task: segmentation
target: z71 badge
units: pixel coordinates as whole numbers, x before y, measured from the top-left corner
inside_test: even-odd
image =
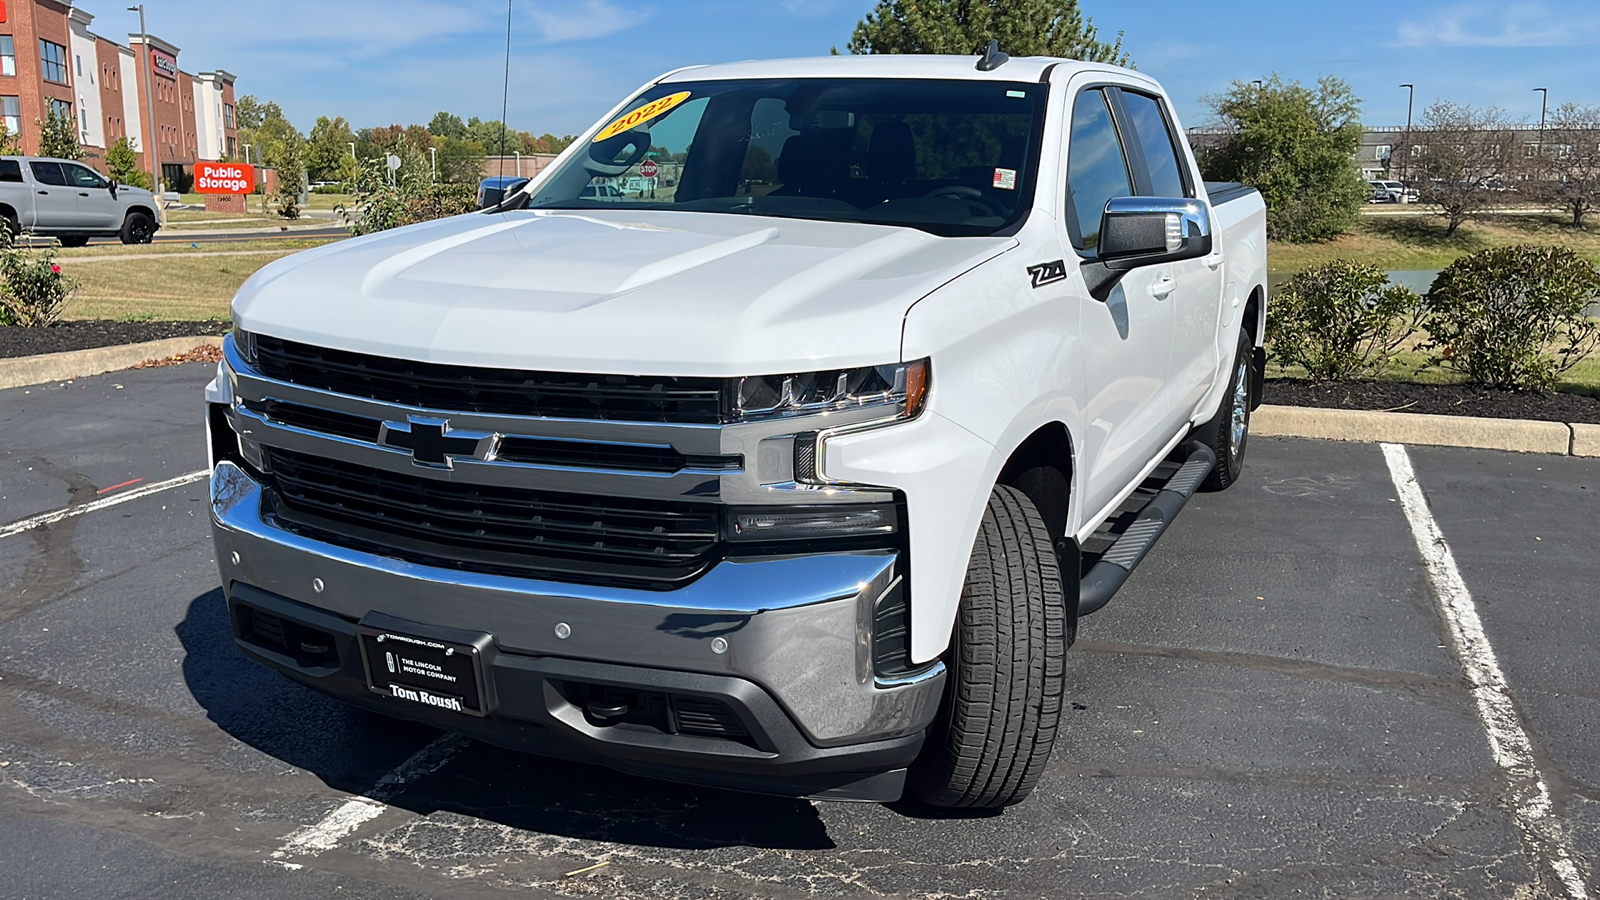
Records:
[[[1029,266],[1026,271],[1031,276],[1033,288],[1038,288],[1051,283],[1067,279],[1067,271],[1064,259]]]

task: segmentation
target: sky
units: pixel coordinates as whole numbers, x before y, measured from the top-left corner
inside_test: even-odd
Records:
[[[1404,82],[1416,83],[1416,113],[1438,99],[1503,108],[1514,117],[1538,122],[1541,86],[1549,89],[1551,107],[1567,102],[1600,105],[1600,1],[1542,0],[1491,3],[1421,0],[1392,4],[1334,4],[1297,0],[1122,0],[1081,0],[1105,39],[1120,31],[1137,67],[1165,84],[1185,125],[1205,125],[1211,116],[1203,98],[1272,73],[1309,84],[1327,73],[1351,82],[1369,125],[1404,125],[1408,110]],[[284,0],[263,4],[220,4],[213,0],[146,0],[150,33],[181,47],[180,64],[191,73],[223,68],[238,76],[237,90],[279,103],[303,132],[321,115],[344,116],[356,127],[427,122],[438,110],[498,120],[505,72],[507,0]],[[635,89],[664,71],[687,65],[748,59],[824,55],[847,44],[854,24],[872,8],[875,0],[513,0],[509,123],[536,134],[580,132]],[[139,25],[124,3],[77,0],[77,5],[96,16],[93,31],[123,41]]]

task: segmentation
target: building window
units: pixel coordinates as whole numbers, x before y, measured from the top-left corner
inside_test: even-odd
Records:
[[[48,98],[48,107],[51,115],[70,121],[75,119],[72,102],[62,100],[55,98]]]
[[[47,81],[62,84],[68,84],[68,74],[66,64],[66,50],[64,46],[40,39],[43,78]]]
[[[1389,161],[1392,157],[1393,148],[1392,145],[1380,145],[1376,147],[1376,159],[1380,161]]]
[[[0,35],[0,75],[15,76],[16,72],[14,37],[10,35]]]
[[[78,77],[83,77],[83,64],[81,55],[75,55],[75,61],[76,73]]]
[[[235,107],[231,104],[224,104],[223,110],[224,114],[225,127],[230,128],[235,128]]]
[[[21,136],[21,115],[20,98],[16,96],[0,96],[0,124],[3,124],[6,134],[12,136]]]

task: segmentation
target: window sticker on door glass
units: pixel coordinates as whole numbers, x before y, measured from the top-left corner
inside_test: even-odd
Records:
[[[993,175],[993,186],[996,189],[1009,190],[1016,190],[1017,170],[1005,168],[995,168]]]
[[[676,93],[657,99],[622,116],[603,129],[593,138],[593,142],[601,142],[668,112],[682,103],[692,95],[689,91]]]

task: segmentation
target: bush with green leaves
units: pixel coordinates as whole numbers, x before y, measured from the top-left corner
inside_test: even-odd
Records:
[[[118,183],[149,190],[154,189],[150,174],[139,169],[136,152],[125,135],[120,138],[107,149],[105,159],[108,175]]]
[[[1600,346],[1600,321],[1588,315],[1589,305],[1600,299],[1600,269],[1566,248],[1523,245],[1481,251],[1460,259],[1441,272],[1427,293],[1424,326],[1429,336],[1430,363],[1462,373],[1469,382],[1516,390],[1546,390],[1554,387],[1561,376]]]
[[[55,258],[55,250],[32,251],[12,245],[7,232],[0,232],[0,263],[0,326],[43,327],[58,321],[77,284],[65,276]]]
[[[1267,331],[1270,350],[1281,365],[1303,367],[1314,381],[1331,381],[1378,377],[1417,328],[1421,299],[1406,287],[1390,284],[1385,271],[1376,266],[1338,260],[1302,271],[1277,288],[1268,309]]]
[[[336,208],[354,235],[363,235],[470,212],[476,208],[476,184],[431,184],[431,173],[414,166],[409,174],[405,165],[391,184],[390,173],[382,158],[362,161],[353,182],[347,186],[354,199],[350,205]]]

